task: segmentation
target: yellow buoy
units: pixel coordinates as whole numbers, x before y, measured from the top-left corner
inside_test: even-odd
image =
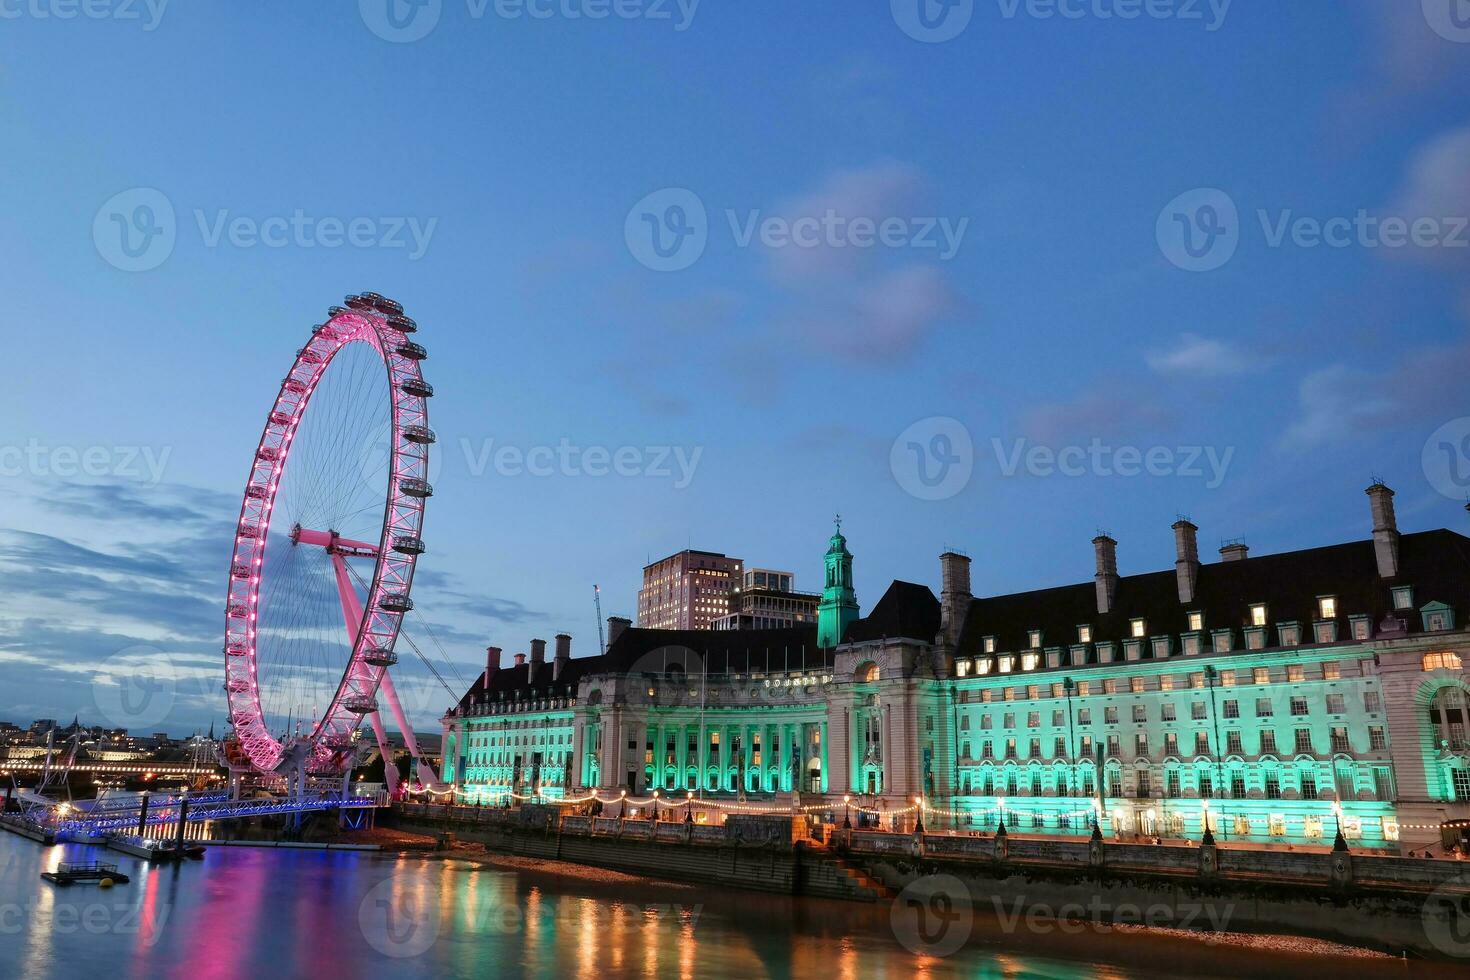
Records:
[[[99,887],[104,889],[114,887],[114,880],[108,876],[99,880]]]

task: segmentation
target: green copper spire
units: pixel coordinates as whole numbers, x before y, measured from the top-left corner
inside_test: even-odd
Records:
[[[838,514],[835,519],[835,530],[829,541],[829,548],[825,556],[825,575],[824,588],[818,612],[818,645],[823,648],[835,647],[841,642],[849,624],[859,618],[859,610],[852,584],[852,565],[853,557],[847,548],[845,537],[841,534],[841,518]]]

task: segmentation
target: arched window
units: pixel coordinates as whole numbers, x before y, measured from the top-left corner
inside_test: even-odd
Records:
[[[1429,707],[1429,720],[1436,734],[1436,746],[1448,746],[1451,751],[1463,751],[1466,747],[1466,724],[1470,717],[1470,711],[1467,707],[1465,692],[1461,688],[1447,687],[1437,692]]]
[[[867,661],[857,667],[854,673],[854,680],[859,683],[872,682],[876,682],[879,678],[879,668],[877,664],[870,661]]]

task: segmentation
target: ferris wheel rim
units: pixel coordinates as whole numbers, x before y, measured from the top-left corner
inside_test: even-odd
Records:
[[[412,608],[412,582],[422,544],[423,515],[428,494],[428,454],[435,437],[428,425],[427,400],[433,390],[423,379],[421,363],[427,352],[409,337],[417,327],[396,302],[367,293],[348,297],[348,308],[332,307],[327,321],[315,327],[278,388],[252,459],[235,528],[226,599],[224,652],[229,719],[246,757],[257,771],[274,771],[281,763],[291,740],[282,741],[269,731],[261,698],[258,651],[260,597],[273,508],[290,459],[292,439],[308,413],[312,395],[340,352],[357,342],[369,345],[381,361],[388,381],[391,425],[383,517],[370,583],[348,657],[329,703],[304,739],[316,768],[340,768],[344,754],[335,739],[349,740],[368,713],[388,668],[405,613]],[[397,550],[395,542],[417,541],[418,549]]]

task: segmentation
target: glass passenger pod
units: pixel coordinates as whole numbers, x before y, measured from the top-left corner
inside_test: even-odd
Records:
[[[405,334],[412,333],[417,330],[417,326],[416,322],[413,318],[402,315],[391,315],[386,319],[387,324],[393,329]]]
[[[393,650],[381,647],[374,647],[366,650],[363,655],[363,661],[372,667],[387,668],[393,666],[398,662],[397,654]]]
[[[242,603],[235,603],[227,606],[227,616],[231,619],[248,619],[250,614],[250,610],[248,606]]]
[[[340,306],[333,306],[328,309],[329,319],[334,318],[350,311]]]
[[[344,301],[347,307],[354,310],[361,311],[365,311],[372,310],[374,306],[373,300],[369,298],[371,294],[364,294],[362,295],[350,295],[346,297]]]
[[[405,613],[414,607],[413,601],[406,593],[398,592],[390,592],[384,594],[379,601],[379,608],[387,612],[400,613]]]
[[[403,426],[401,434],[406,441],[422,445],[429,445],[435,443],[436,436],[433,430],[427,426],[419,425]]]
[[[238,533],[239,537],[247,539],[259,538],[260,534],[260,529],[258,525],[246,523],[242,523],[238,529]]]
[[[353,695],[342,699],[341,706],[350,713],[357,715],[365,715],[377,712],[378,706],[374,697],[365,695]]]
[[[261,446],[256,453],[257,458],[264,461],[273,462],[279,461],[283,455],[280,449],[268,446]]]
[[[231,577],[237,580],[244,580],[250,578],[251,574],[251,566],[246,563],[233,563],[231,569]]]
[[[380,296],[375,296],[373,303],[374,308],[379,312],[389,316],[402,316],[404,311],[403,306],[398,302],[392,299]]]
[[[320,364],[325,360],[325,356],[319,351],[309,346],[299,349],[297,353],[298,359],[304,363],[315,365]]]
[[[433,495],[432,485],[428,481],[418,478],[404,478],[399,481],[399,488],[402,493],[408,496],[422,499]]]
[[[294,416],[289,413],[280,411],[274,411],[269,415],[269,420],[272,425],[279,426],[288,426],[293,422]]]
[[[422,539],[414,536],[400,536],[394,538],[392,548],[399,553],[409,555],[420,555],[426,552],[426,546]]]
[[[267,498],[270,492],[270,488],[262,484],[249,484],[246,490],[246,496],[250,498],[259,500]]]
[[[410,377],[399,384],[401,390],[410,395],[425,398],[432,397],[434,392],[433,386],[423,379]]]
[[[224,651],[228,657],[243,657],[247,655],[249,651],[248,643],[240,642],[236,642],[225,645]]]
[[[404,340],[395,347],[396,352],[402,356],[416,361],[420,361],[427,358],[427,351],[424,346],[408,340]]]
[[[288,378],[283,383],[283,389],[288,392],[299,395],[307,393],[308,387],[305,383],[293,378]]]

